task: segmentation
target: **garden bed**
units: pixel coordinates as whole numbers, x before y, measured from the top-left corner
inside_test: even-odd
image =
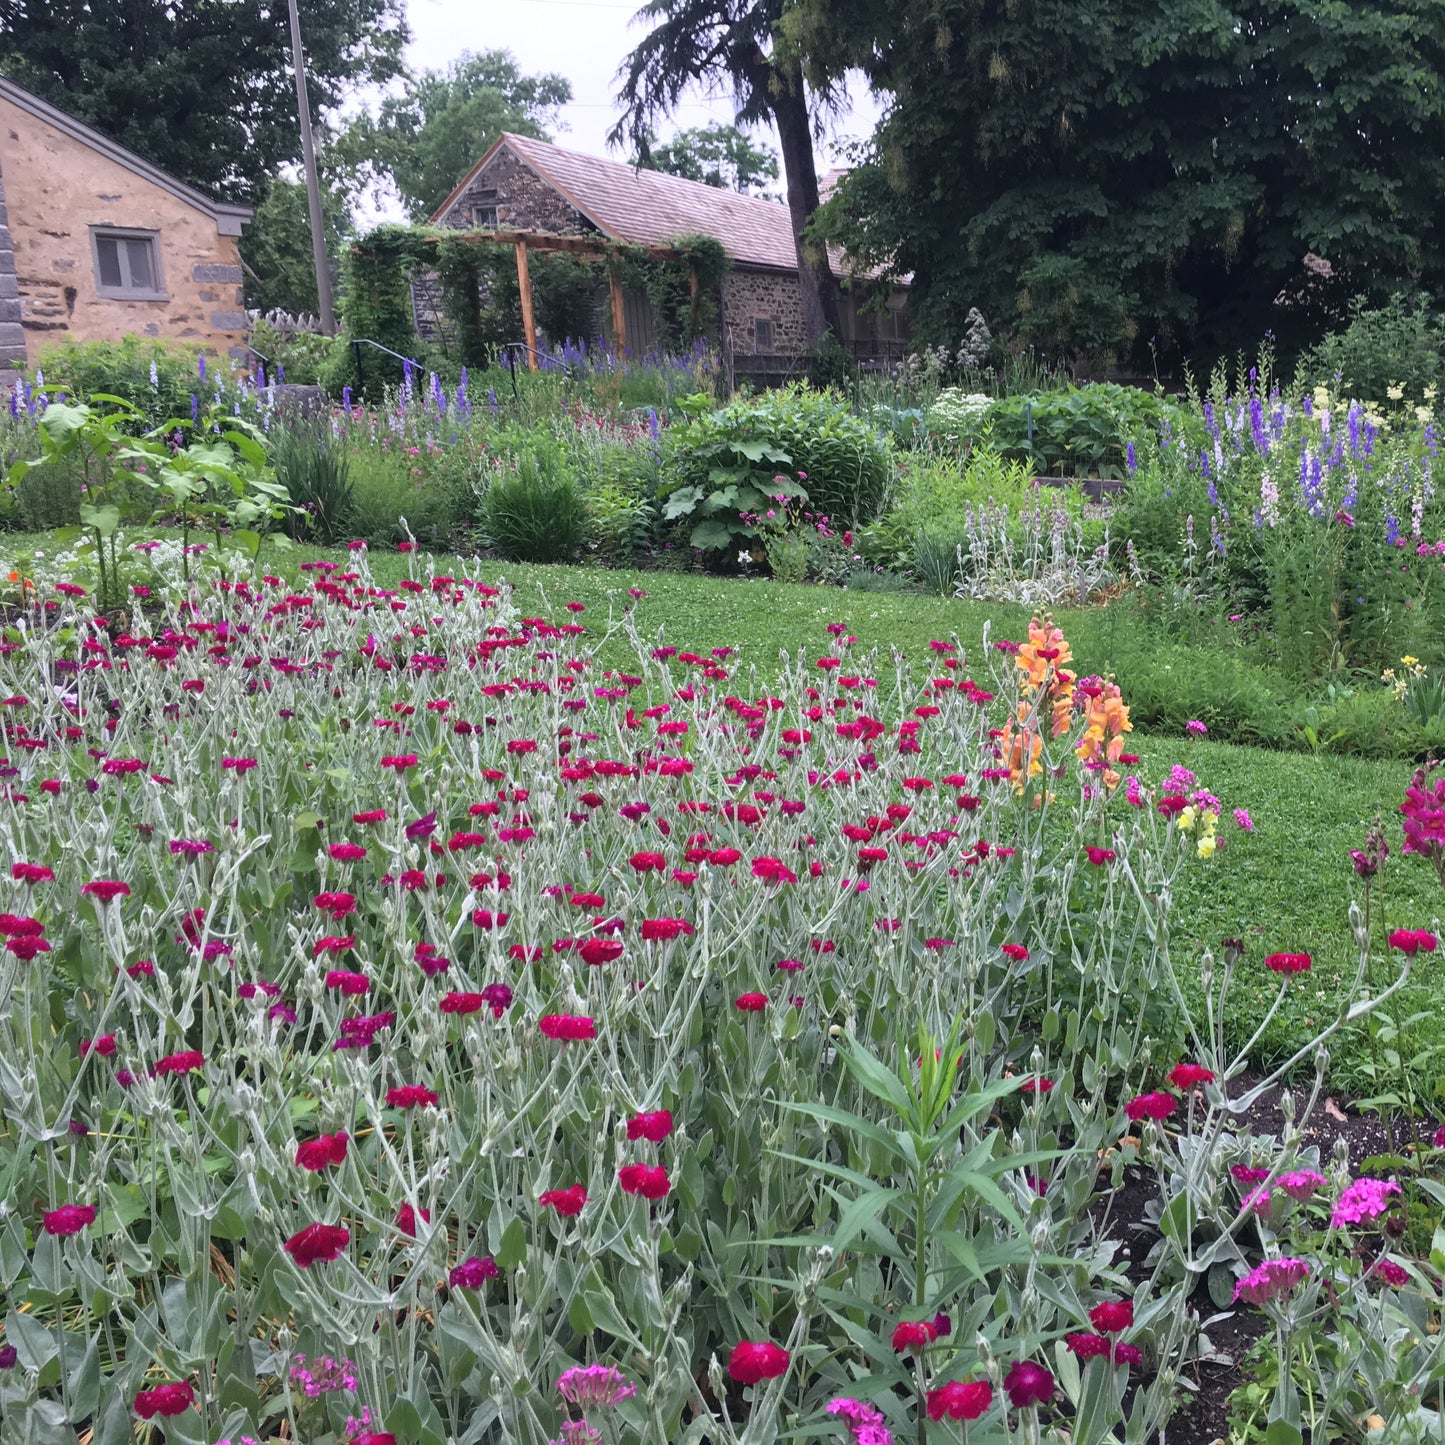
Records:
[[[1065,635],[1037,622],[1000,650],[932,638],[927,672],[882,668],[839,622],[765,678],[738,669],[732,652],[649,639],[648,598],[603,622],[584,601],[536,612],[507,589],[411,555],[409,574],[380,587],[360,552],[282,581],[159,589],[122,636],[98,628],[85,596],[40,596],[56,620],[0,656],[13,749],[4,805],[14,844],[0,1022],[9,1216],[0,1245],[9,1312],[0,1399],[5,1418],[120,1441],[137,1417],[161,1422],[168,1440],[544,1441],[594,1428],[649,1442],[855,1435],[871,1422],[904,1438],[993,1440],[1007,1426],[1085,1442],[1124,1428],[1154,1439],[1176,1409],[1175,1373],[1201,1371],[1197,1281],[1229,1290],[1288,1242],[1311,1255],[1309,1281],[1268,1299],[1305,1350],[1326,1294],[1347,1287],[1363,1319],[1398,1309],[1364,1273],[1395,1253],[1392,1200],[1341,1234],[1319,1201],[1239,1211],[1257,1184],[1318,1166],[1320,1201],[1348,1198],[1318,1133],[1294,1137],[1268,1110],[1278,1078],[1248,1073],[1218,1011],[1226,979],[1289,999],[1308,983],[1279,931],[1224,953],[1204,986],[1166,947],[1173,895],[1249,852],[1254,837],[1175,755],[1139,763],[1117,689],[1076,675]],[[1366,1406],[1407,1417],[1424,1352],[1402,1355]],[[1324,1409],[1359,1414],[1359,1390],[1331,1385]],[[1104,1214],[1099,1161],[1129,1185]],[[1342,998],[1365,999],[1361,958]],[[60,666],[74,694],[44,685]]]

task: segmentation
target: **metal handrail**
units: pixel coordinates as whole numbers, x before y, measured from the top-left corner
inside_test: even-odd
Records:
[[[503,343],[499,348],[499,352],[520,351],[534,356],[548,363],[550,367],[554,366],[559,367],[565,372],[569,370],[569,363],[560,360],[555,356],[531,346],[524,342]]]
[[[547,363],[547,369],[560,368],[564,376],[570,378],[571,374],[569,364],[524,342],[513,342],[500,345],[498,349],[499,356],[512,351],[527,353]],[[507,367],[511,380],[514,403],[519,404],[520,399],[515,365]]]
[[[423,364],[416,359],[406,356],[368,338],[351,338],[350,343],[354,348],[363,345],[370,346],[388,355],[408,363],[420,370]]]
[[[366,385],[365,373],[361,358],[361,345],[369,346],[387,355],[404,362],[420,371],[421,363],[414,358],[408,357],[368,338],[350,338],[349,342],[355,363],[358,383],[364,389]]]

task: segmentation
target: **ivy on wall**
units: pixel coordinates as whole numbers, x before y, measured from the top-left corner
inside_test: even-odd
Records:
[[[352,244],[343,260],[341,318],[346,338],[364,338],[403,356],[416,358],[418,351],[409,279],[431,248],[426,243],[426,230],[385,223]],[[358,391],[374,391],[380,384],[395,384],[401,379],[404,362],[373,347],[349,346],[337,349],[322,381],[334,391],[346,385]]]
[[[722,245],[712,237],[692,235],[675,239],[670,244],[679,253],[673,257],[655,257],[640,247],[620,245],[604,264],[623,286],[644,291],[651,303],[658,344],[664,350],[684,350],[700,337],[715,337],[718,323],[718,290],[730,262]],[[691,280],[695,274],[697,279],[695,291]]]

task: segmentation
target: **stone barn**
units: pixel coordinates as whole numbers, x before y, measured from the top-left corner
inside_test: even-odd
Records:
[[[718,311],[723,360],[736,379],[771,383],[804,373],[806,344],[795,246],[788,209],[780,203],[561,148],[548,142],[506,133],[495,142],[430,218],[431,225],[466,231],[538,232],[661,247],[684,235],[709,235],[722,245],[732,263],[722,282]],[[909,349],[904,292],[894,294],[885,310],[860,309],[857,296],[845,289],[842,298],[843,343],[863,364],[890,364]],[[629,290],[625,295],[625,332],[631,353],[645,352],[656,337],[647,296]],[[829,257],[840,278],[849,275],[840,252]],[[426,324],[418,306],[419,330]]]

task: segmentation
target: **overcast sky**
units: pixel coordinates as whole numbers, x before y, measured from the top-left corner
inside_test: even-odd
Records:
[[[607,148],[605,134],[618,116],[614,102],[617,69],[645,30],[629,24],[639,5],[625,0],[407,0],[413,39],[408,56],[413,69],[442,69],[463,50],[508,49],[527,73],[558,72],[571,82],[574,100],[562,110],[562,126],[553,138],[560,144],[587,153],[625,158]],[[866,136],[872,129],[877,107],[861,82],[850,87],[855,104],[820,150],[819,162],[832,163],[840,142]],[[733,111],[727,95],[698,93],[678,108],[673,125],[658,128],[664,140],[674,129],[706,125],[710,121],[732,123]],[[776,139],[765,136],[776,150]]]

